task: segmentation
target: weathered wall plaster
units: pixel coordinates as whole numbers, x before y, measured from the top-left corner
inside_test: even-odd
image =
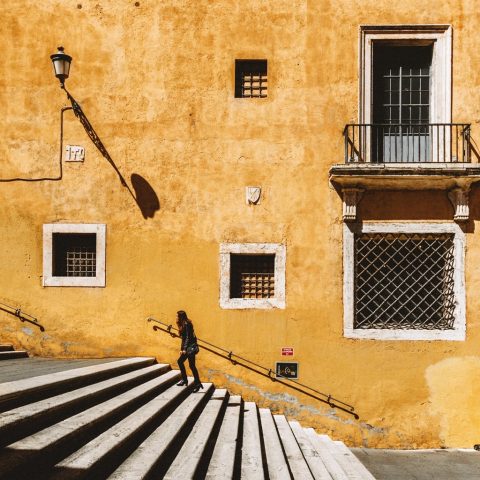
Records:
[[[327,182],[330,165],[343,162],[343,126],[358,121],[359,24],[451,24],[453,29],[452,121],[472,123],[472,138],[479,137],[480,51],[477,47],[480,13],[475,0],[403,0],[335,0],[217,1],[201,0],[129,1],[83,0],[41,0],[33,5],[25,0],[16,0],[0,5],[2,55],[0,59],[1,180],[19,176],[36,178],[58,174],[60,108],[67,102],[52,72],[49,56],[61,44],[73,58],[68,88],[79,102],[138,201],[153,198],[149,216],[144,215],[111,166],[95,148],[71,111],[65,112],[64,145],[79,145],[89,150],[84,162],[65,163],[62,181],[0,182],[0,299],[37,317],[47,331],[43,333],[0,311],[0,338],[36,355],[66,357],[156,355],[160,361],[176,362],[178,342],[152,331],[145,317],[152,315],[173,321],[177,309],[185,309],[194,321],[197,335],[269,367],[279,360],[281,346],[294,346],[303,382],[354,405],[361,417],[359,422],[203,352],[198,359],[201,374],[265,406],[284,411],[350,445],[409,448],[446,446],[469,447],[478,440],[478,390],[478,374],[480,259],[478,191],[472,188],[470,222],[466,227],[466,341],[380,341],[343,338],[342,271],[342,200]],[[219,245],[223,243],[274,243],[286,245],[286,309],[226,311],[219,306]],[[42,227],[45,223],[106,223],[106,288],[42,287]],[[425,192],[365,192],[357,210],[357,217],[374,221],[452,221],[452,208],[445,193]],[[264,99],[234,99],[234,60],[238,58],[268,58],[268,97]],[[246,185],[262,185],[262,201],[253,208],[246,205],[243,192]],[[453,397],[447,397],[447,381],[456,386]]]

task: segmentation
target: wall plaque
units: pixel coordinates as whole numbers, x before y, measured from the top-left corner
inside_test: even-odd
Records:
[[[283,377],[284,378],[294,379],[298,379],[298,362],[276,362],[276,377],[279,378]]]

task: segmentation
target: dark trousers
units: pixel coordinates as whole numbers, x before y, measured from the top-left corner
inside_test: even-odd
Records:
[[[201,383],[199,377],[198,371],[195,364],[195,354],[189,355],[185,354],[181,354],[177,361],[179,368],[181,372],[182,380],[187,381],[187,376],[184,364],[187,359],[188,359],[190,369],[194,377],[195,383]]]

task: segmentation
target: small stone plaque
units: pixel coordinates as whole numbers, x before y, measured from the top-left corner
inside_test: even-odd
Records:
[[[66,148],[66,156],[65,161],[74,162],[83,162],[85,158],[85,151],[84,147],[79,146],[75,145],[67,145]]]

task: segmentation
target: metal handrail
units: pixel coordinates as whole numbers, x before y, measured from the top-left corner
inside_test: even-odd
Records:
[[[41,324],[39,324],[37,319],[31,315],[24,312],[19,308],[16,308],[6,304],[0,302],[0,310],[10,314],[20,319],[20,321],[30,323],[36,326],[44,333],[45,329]]]
[[[234,353],[233,351],[225,349],[197,337],[197,342],[201,344],[202,348],[229,361],[234,365],[239,365],[247,369],[295,390],[319,401],[328,404],[330,407],[338,409],[354,416],[355,419],[359,419],[359,415],[355,411],[353,406],[338,399],[330,395],[319,391],[309,386],[284,376],[276,376],[274,371],[270,368],[265,367]],[[163,322],[152,317],[148,317],[146,322],[154,322],[162,326],[155,325],[152,327],[154,331],[161,331],[167,333],[174,338],[180,337],[179,330],[172,325]]]

